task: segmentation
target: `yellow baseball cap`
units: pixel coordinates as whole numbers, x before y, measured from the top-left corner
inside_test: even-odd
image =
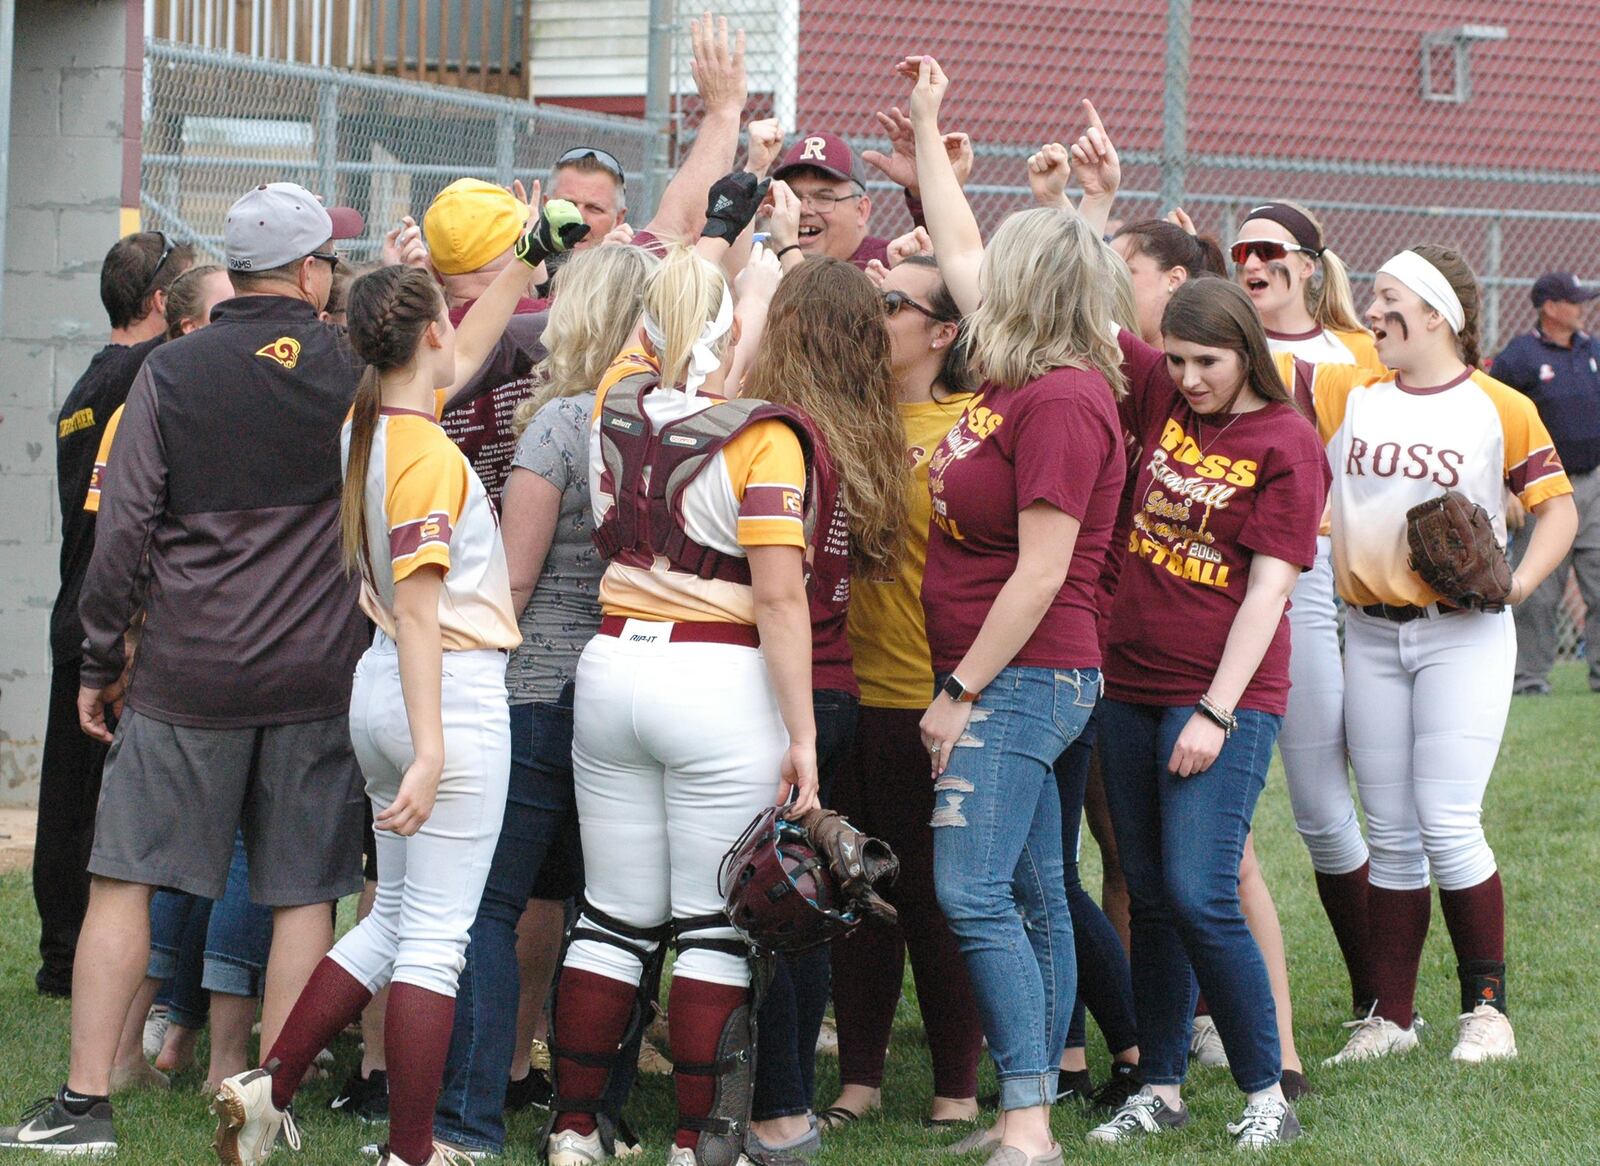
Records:
[[[423,230],[433,265],[441,274],[454,275],[476,271],[503,253],[525,230],[529,208],[503,187],[472,178],[464,178],[451,183],[437,195],[424,215]]]

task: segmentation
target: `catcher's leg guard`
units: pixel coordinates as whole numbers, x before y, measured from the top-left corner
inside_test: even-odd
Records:
[[[606,1155],[614,1157],[618,1115],[607,1112],[605,1096],[625,1050],[634,1036],[648,1023],[651,1005],[657,998],[671,924],[639,929],[599,911],[580,898],[577,918],[565,937],[558,972],[551,990],[551,1014],[550,1039],[552,1096],[548,1117],[537,1140],[538,1151],[543,1158],[556,1121],[562,1114],[583,1113],[592,1115]],[[607,944],[629,953],[640,962],[642,972],[629,1021],[615,1046],[603,1053],[589,1053],[563,1047],[557,1042],[555,1017],[560,1007],[561,972],[567,948],[578,939]],[[558,1066],[562,1059],[605,1070],[605,1084],[591,1096],[569,1096],[563,1093]]]
[[[710,1110],[704,1117],[679,1114],[679,1126],[698,1133],[695,1155],[696,1166],[735,1166],[740,1160],[748,1134],[753,1095],[756,1046],[756,1011],[770,973],[770,959],[758,957],[742,940],[701,933],[729,930],[727,915],[720,913],[673,920],[677,952],[701,947],[751,960],[751,990],[745,1001],[729,1013],[719,1037],[714,1061],[697,1063],[674,1058],[674,1074],[714,1078],[714,1091]]]

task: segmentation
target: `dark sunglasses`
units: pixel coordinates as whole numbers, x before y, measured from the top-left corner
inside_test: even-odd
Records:
[[[616,177],[619,183],[625,185],[625,174],[621,163],[610,153],[598,148],[586,146],[579,146],[565,151],[556,161],[556,167],[592,158]]]
[[[929,320],[936,323],[950,322],[929,309],[918,303],[908,295],[899,291],[890,291],[883,293],[883,301],[885,306],[886,314],[891,317],[899,313],[902,308],[909,307]]]
[[[1300,252],[1316,257],[1322,253],[1314,248],[1305,247],[1297,243],[1272,240],[1251,239],[1235,242],[1229,250],[1234,263],[1242,265],[1252,254],[1265,263],[1284,259],[1289,252]]]
[[[327,253],[317,252],[310,252],[307,257],[324,261],[330,265],[330,269],[336,269],[341,257],[335,250]]]
[[[152,271],[143,293],[146,297],[155,289],[157,279],[163,267],[177,247],[176,243],[162,231],[155,231],[162,241],[163,249],[157,264]]]

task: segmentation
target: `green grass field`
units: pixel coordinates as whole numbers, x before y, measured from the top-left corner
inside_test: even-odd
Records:
[[[1341,1045],[1348,997],[1338,953],[1316,901],[1308,860],[1294,833],[1280,773],[1275,772],[1257,815],[1258,849],[1288,937],[1298,1038],[1316,1093],[1298,1106],[1307,1136],[1273,1156],[1284,1163],[1469,1166],[1600,1163],[1600,899],[1594,876],[1600,865],[1600,698],[1588,692],[1577,664],[1558,668],[1553,697],[1517,699],[1487,807],[1488,832],[1504,873],[1508,895],[1509,997],[1522,1056],[1515,1062],[1463,1071],[1447,1060],[1459,1001],[1450,949],[1437,911],[1423,966],[1417,1004],[1432,1026],[1420,1050],[1404,1059],[1335,1071],[1316,1067]],[[27,877],[19,874],[0,878],[0,917],[11,922],[0,936],[0,1115],[8,1123],[30,1101],[55,1089],[65,1072],[68,1005],[38,998],[33,991],[35,924]],[[830,1139],[819,1164],[883,1165],[931,1161],[942,1140],[920,1129],[931,1084],[908,979],[889,1072],[885,1113]],[[1224,1124],[1236,1117],[1242,1101],[1225,1073],[1198,1071],[1186,1091],[1196,1119],[1188,1129],[1134,1150],[1088,1149],[1082,1138],[1092,1120],[1074,1109],[1057,1111],[1055,1128],[1069,1161],[1232,1161]],[[171,1094],[135,1094],[116,1099],[124,1164],[210,1162],[211,1124],[194,1073],[177,1077]],[[324,1109],[335,1080],[307,1087],[299,1104],[307,1164],[357,1163],[359,1146],[374,1134]],[[650,1148],[645,1166],[662,1163],[671,1122],[670,1078],[644,1078],[630,1109]],[[536,1119],[527,1113],[512,1119],[507,1162],[532,1164]],[[837,1065],[825,1057],[819,1066],[819,1106],[833,1098]],[[1097,1080],[1105,1071],[1105,1053],[1091,1031],[1091,1061]],[[349,1039],[338,1047],[340,1078],[356,1051]]]

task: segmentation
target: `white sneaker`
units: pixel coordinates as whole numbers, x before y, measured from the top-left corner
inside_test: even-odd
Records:
[[[152,1061],[159,1055],[164,1044],[164,1039],[170,1023],[167,1010],[164,1006],[154,1005],[149,1011],[144,1023],[142,1039],[142,1051],[147,1060]]]
[[[1270,1097],[1247,1105],[1239,1122],[1227,1125],[1228,1134],[1235,1136],[1235,1150],[1251,1150],[1264,1149],[1294,1141],[1301,1134],[1301,1127],[1293,1108],[1277,1097]]]
[[[1225,1049],[1212,1017],[1207,1014],[1194,1017],[1191,1030],[1190,1060],[1205,1068],[1228,1068],[1229,1062]]]
[[[696,1166],[695,1151],[689,1148],[674,1146],[670,1152],[667,1161],[667,1166]],[[734,1166],[753,1166],[750,1159],[742,1152],[738,1157]]]
[[[1490,1060],[1515,1058],[1518,1054],[1513,1028],[1507,1016],[1490,1005],[1480,1004],[1472,1012],[1459,1015],[1459,1038],[1451,1054],[1452,1061],[1475,1064]]]
[[[1323,1061],[1324,1068],[1411,1051],[1419,1045],[1415,1022],[1412,1028],[1402,1028],[1393,1022],[1374,1013],[1364,1018],[1345,1023],[1344,1027],[1354,1030],[1341,1051]]]
[[[585,1135],[569,1130],[552,1134],[547,1147],[547,1166],[593,1166],[608,1159],[598,1132]]]
[[[219,1160],[225,1166],[247,1166],[266,1161],[274,1149],[281,1131],[291,1148],[298,1151],[301,1147],[300,1136],[290,1113],[278,1110],[271,1101],[272,1075],[263,1068],[228,1077],[219,1086],[211,1106],[219,1121],[213,1145]]]
[[[469,1150],[453,1146],[445,1142],[435,1141],[433,1155],[430,1159],[428,1166],[457,1166],[461,1163],[489,1159],[496,1156],[487,1151]],[[362,1145],[360,1152],[365,1158],[382,1163],[391,1161],[385,1155],[385,1146],[375,1143]],[[393,1159],[398,1163],[400,1159]]]

